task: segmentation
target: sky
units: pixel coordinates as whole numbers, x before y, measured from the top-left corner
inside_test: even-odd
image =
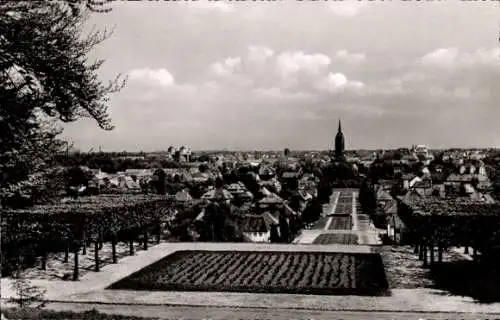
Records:
[[[163,1],[114,2],[110,13],[91,15],[87,28],[114,29],[113,35],[90,53],[89,60],[106,59],[98,74],[103,81],[111,80],[119,73],[129,76],[126,87],[110,98],[110,113],[115,127],[113,131],[102,131],[93,120],[86,119],[66,125],[64,136],[82,151],[101,147],[103,151],[140,151],[165,150],[170,146],[185,146],[195,150],[227,149],[232,150],[324,150],[333,148],[338,119],[342,120],[347,149],[408,147],[414,144],[425,144],[432,148],[463,147],[500,147],[500,48],[498,40],[500,28],[500,1],[354,1],[295,1],[291,0],[243,2],[197,0],[185,2]]]

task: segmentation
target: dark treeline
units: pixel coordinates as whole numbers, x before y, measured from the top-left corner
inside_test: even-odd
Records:
[[[120,171],[124,171],[128,169],[139,169],[168,168],[182,168],[184,165],[172,159],[168,159],[167,157],[152,155],[147,156],[142,153],[133,154],[129,153],[72,153],[70,154],[62,154],[55,157],[56,164],[66,167],[86,166],[92,169],[100,169],[104,172],[113,174]]]

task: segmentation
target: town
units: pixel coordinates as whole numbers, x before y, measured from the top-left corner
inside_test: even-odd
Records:
[[[165,290],[253,292],[275,292],[324,295],[386,295],[391,289],[427,287],[432,284],[453,294],[470,296],[480,301],[497,301],[500,297],[493,280],[488,284],[483,277],[493,275],[488,267],[495,259],[497,242],[500,153],[495,150],[428,150],[424,145],[388,150],[361,151],[345,150],[346,140],[339,120],[337,134],[333,140],[333,150],[321,152],[300,152],[287,149],[274,152],[193,152],[185,147],[169,147],[166,152],[134,154],[72,151],[59,156],[60,165],[53,168],[54,181],[60,182],[52,187],[52,203],[25,205],[30,200],[11,198],[2,216],[2,275],[8,277],[22,274],[22,279],[38,279],[55,283],[56,292],[50,293],[73,300],[83,299],[63,284],[67,281],[78,281],[83,285],[111,264],[118,264],[127,274],[149,264],[148,268],[114,283],[108,282],[113,290]],[[315,252],[335,252],[342,260],[325,269],[329,255],[316,256]],[[180,253],[192,249],[193,254],[170,258],[169,252]],[[270,244],[288,244],[279,255]],[[246,278],[232,272],[241,268],[250,274]],[[215,261],[211,270],[202,264],[206,259]],[[280,254],[304,252],[303,258]],[[146,253],[165,244],[166,248],[151,254]],[[140,260],[126,260],[140,252]],[[463,280],[463,272],[471,277],[470,282]],[[274,274],[262,263],[270,263]],[[190,264],[190,272],[179,275]],[[3,293],[12,294],[3,284]],[[341,274],[332,277],[327,270]],[[366,253],[366,258],[357,257],[358,253]],[[248,270],[242,263],[254,266]],[[227,258],[224,250],[232,250]],[[271,249],[277,256],[268,256]],[[220,269],[214,278],[209,276]],[[295,272],[297,278],[289,278]]]
[[[497,120],[499,50],[490,44],[492,16],[486,3],[473,7],[449,3],[381,3],[357,1],[329,2],[233,2],[229,1],[129,2],[108,0],[0,1],[0,91],[1,319],[91,319],[95,320],[206,319],[479,319],[500,317],[500,155]],[[475,28],[453,22],[466,20],[476,14]]]

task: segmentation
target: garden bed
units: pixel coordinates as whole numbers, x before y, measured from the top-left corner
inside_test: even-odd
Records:
[[[347,204],[337,203],[337,205],[333,214],[334,215],[350,215],[352,212],[352,205],[351,203]]]
[[[313,242],[313,244],[324,244],[322,245],[329,244],[358,244],[358,236],[353,234],[342,234],[326,233],[324,234],[320,234]]]
[[[333,217],[328,229],[331,230],[351,230],[352,226],[352,217],[350,216],[341,216],[337,217]]]
[[[241,251],[237,252],[229,251],[177,251],[171,255],[111,285],[108,289],[175,291],[213,291],[267,293],[282,293],[336,295],[384,295],[388,293],[388,286],[381,258],[378,254],[325,253],[321,252],[259,252]]]

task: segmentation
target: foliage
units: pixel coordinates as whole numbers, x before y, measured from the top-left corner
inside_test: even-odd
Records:
[[[0,108],[0,131],[2,139],[0,145],[0,172],[2,172],[0,191],[2,197],[22,197],[26,183],[34,173],[40,173],[50,166],[52,157],[61,150],[63,144],[56,138],[61,132],[59,122],[72,122],[84,117],[93,118],[102,129],[112,129],[107,103],[110,94],[121,89],[124,83],[118,77],[106,85],[99,80],[96,72],[104,61],[100,60],[89,64],[87,53],[109,36],[108,32],[94,32],[87,36],[83,35],[83,26],[88,16],[88,9],[78,9],[79,5],[74,1],[9,1],[1,0],[0,6],[0,95],[2,99],[2,108]],[[93,5],[99,8],[99,1],[88,0],[87,5]]]
[[[358,200],[360,204],[361,208],[364,213],[372,216],[375,214],[377,207],[377,197],[374,189],[373,186],[372,187],[366,179],[362,184],[362,185],[359,191],[359,196]]]
[[[280,214],[279,220],[280,234],[280,242],[285,243],[290,243],[291,241],[290,227],[287,218],[283,216],[285,215]]]
[[[232,213],[231,207],[227,204],[223,203],[214,203],[216,202],[208,204],[205,208],[205,213],[200,230],[200,240],[203,241],[228,242],[243,242],[243,235],[236,223],[236,218]]]
[[[318,199],[315,198],[308,203],[302,214],[302,221],[305,223],[311,223],[316,221],[321,217],[322,207],[322,206]]]
[[[278,227],[274,224],[270,226],[270,242],[273,243],[278,243],[280,241],[280,237],[278,231]]]
[[[165,187],[166,174],[164,170],[160,168],[159,168],[157,169],[156,169],[153,175],[152,184],[154,189],[157,194],[161,195],[166,193],[166,185]]]
[[[158,221],[171,214],[171,210],[164,210],[171,206],[172,199],[164,196],[148,195],[108,195],[104,196],[94,196],[68,200],[64,203],[37,205],[28,209],[6,210],[2,213],[2,248],[22,248],[25,243],[70,243],[77,248],[81,245],[82,236],[85,232],[87,238],[91,239],[96,237],[99,231],[106,235],[112,235],[122,231],[136,233],[147,227],[156,225]],[[1,257],[7,260],[13,257]]]

